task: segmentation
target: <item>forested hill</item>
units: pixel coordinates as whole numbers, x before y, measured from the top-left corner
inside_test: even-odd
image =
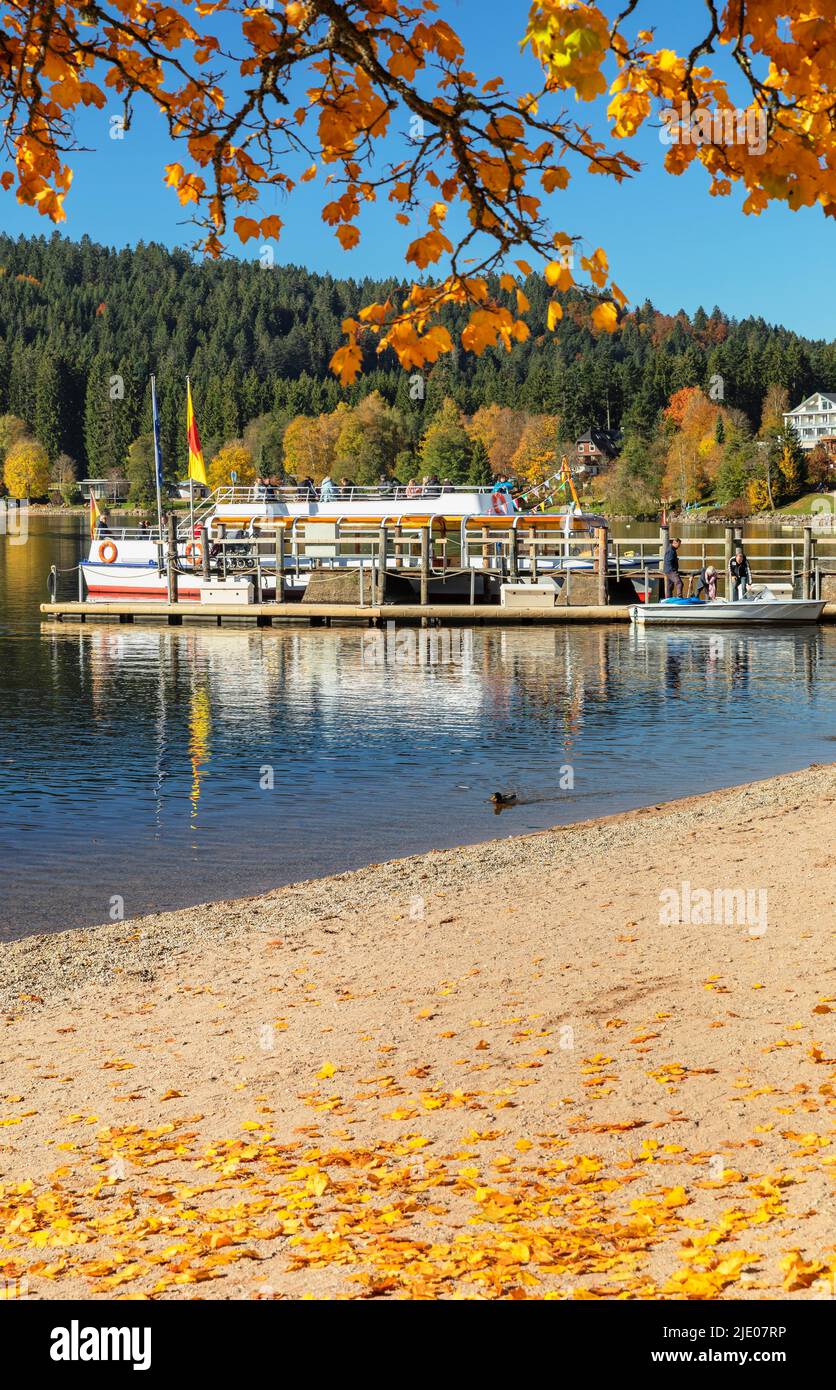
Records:
[[[793,403],[817,388],[836,390],[836,343],[812,342],[760,319],[730,320],[722,312],[662,315],[648,303],[630,314],[614,337],[592,335],[584,301],[571,299],[556,333],[546,331],[547,287],[538,276],[528,280],[530,340],[510,352],[488,350],[480,359],[461,352],[432,371],[423,403],[410,401],[408,379],[391,355],[378,358],[370,345],[365,373],[349,391],[342,390],[328,371],[328,360],[341,339],[341,320],[397,288],[397,282],[338,279],[289,266],[266,269],[255,263],[195,264],[188,254],[152,244],[119,251],[55,236],[49,239],[0,237],[0,412],[22,417],[53,457],[63,451],[77,459],[81,471],[98,476],[123,463],[130,442],[150,428],[149,375],[157,372],[164,454],[170,474],[184,466],[184,378],[190,373],[206,452],[239,435],[259,415],[317,414],[376,390],[403,408],[417,439],[445,395],[452,395],[468,415],[491,402],[559,416],[566,437],[592,426],[648,426],[676,389],[723,377],[726,405],[740,408],[757,424],[764,394],[772,383],[785,386]],[[113,401],[113,377],[124,381],[124,398]]]

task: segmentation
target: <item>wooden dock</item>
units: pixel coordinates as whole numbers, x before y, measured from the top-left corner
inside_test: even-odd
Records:
[[[431,603],[424,605],[391,603],[379,605],[267,602],[240,605],[204,603],[123,600],[94,602],[75,601],[40,604],[43,618],[61,621],[161,622],[172,626],[187,623],[207,623],[219,626],[291,624],[314,626],[341,624],[382,626],[389,622],[424,625],[449,624],[456,626],[479,625],[557,625],[569,623],[629,623],[628,607],[621,605],[503,607],[499,604]]]

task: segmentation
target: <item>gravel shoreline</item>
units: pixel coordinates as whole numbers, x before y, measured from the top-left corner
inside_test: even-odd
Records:
[[[87,987],[134,979],[143,986],[153,981],[159,970],[229,940],[239,941],[248,933],[279,933],[300,941],[313,929],[351,933],[365,910],[391,902],[409,912],[413,898],[473,889],[526,873],[535,892],[537,872],[556,870],[588,857],[603,862],[610,851],[644,843],[661,829],[671,844],[709,825],[712,837],[721,836],[724,827],[741,828],[755,815],[796,811],[836,798],[836,764],[813,764],[807,769],[732,788],[519,836],[397,859],[332,876],[301,881],[258,896],[213,902],[94,927],[30,936],[1,946],[0,953],[0,1010],[7,1012],[27,1003],[39,1004],[71,998]]]

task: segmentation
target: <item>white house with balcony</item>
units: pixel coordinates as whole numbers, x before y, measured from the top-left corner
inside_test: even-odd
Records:
[[[798,436],[801,447],[806,450],[810,450],[829,436],[836,436],[836,393],[817,392],[791,411],[785,413],[783,417],[785,426],[793,428]]]

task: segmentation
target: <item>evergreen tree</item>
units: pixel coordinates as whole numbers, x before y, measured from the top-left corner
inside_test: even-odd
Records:
[[[489,457],[484,443],[481,438],[477,437],[471,440],[469,467],[467,477],[467,482],[478,487],[490,486],[494,480]]]
[[[147,505],[153,502],[156,496],[155,463],[153,434],[146,434],[138,437],[127,449],[126,476],[130,486],[129,495],[129,502]]]
[[[57,360],[47,352],[39,359],[35,387],[34,432],[37,439],[44,447],[50,460],[54,460],[62,450],[64,437],[64,389],[63,374]]]

